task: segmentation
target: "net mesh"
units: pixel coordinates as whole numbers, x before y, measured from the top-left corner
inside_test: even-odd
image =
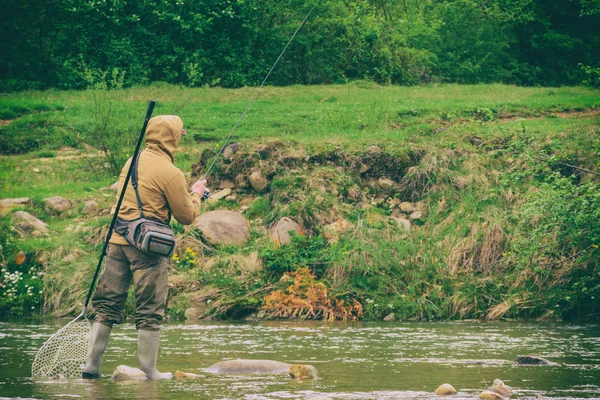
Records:
[[[68,378],[81,378],[82,370],[86,363],[88,346],[91,334],[91,324],[83,314],[62,328],[55,334],[49,338],[36,355],[32,365],[32,377]]]

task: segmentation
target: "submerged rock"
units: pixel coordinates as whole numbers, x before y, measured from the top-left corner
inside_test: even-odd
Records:
[[[457,393],[457,390],[451,385],[447,383],[441,385],[433,392],[437,395],[452,395]]]
[[[497,393],[492,391],[487,390],[485,391],[484,391],[479,394],[479,398],[482,400],[502,400],[504,399],[503,396]]]
[[[111,379],[115,381],[120,380],[147,380],[146,375],[143,371],[138,368],[131,367],[124,365],[119,365],[114,371],[111,377]]]
[[[559,364],[538,356],[519,356],[515,358],[515,363],[519,365],[539,365],[558,366]]]
[[[291,365],[283,362],[268,360],[255,360],[237,359],[233,360],[222,361],[215,364],[204,370],[207,372],[226,374],[246,373],[267,374],[289,373]]]
[[[509,386],[505,385],[503,381],[499,379],[495,379],[492,386],[491,386],[489,390],[497,393],[502,395],[503,396],[508,396],[513,393],[512,392],[512,388]]]
[[[179,370],[175,372],[173,376],[175,378],[203,378],[204,376],[197,374],[184,372]]]
[[[318,373],[315,367],[310,365],[292,365],[289,369],[290,376],[295,379],[315,379],[318,377]]]

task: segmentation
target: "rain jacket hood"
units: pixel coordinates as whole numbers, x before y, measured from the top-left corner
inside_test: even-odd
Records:
[[[146,140],[147,148],[152,151],[165,154],[170,158],[172,163],[174,160],[174,154],[179,146],[183,124],[181,118],[175,115],[161,115],[150,119],[146,131]]]

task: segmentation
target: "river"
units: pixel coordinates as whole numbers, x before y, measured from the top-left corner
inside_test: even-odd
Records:
[[[109,377],[115,367],[122,364],[136,367],[136,332],[133,325],[125,324],[114,328],[100,371],[108,377],[93,381],[76,380],[39,382],[31,379],[31,362],[41,344],[69,320],[0,322],[0,398],[73,399],[193,399],[307,399],[319,395],[335,399],[440,399],[432,392],[441,384],[450,383],[460,392],[450,399],[474,399],[497,378],[514,389],[513,399],[534,399],[541,395],[545,399],[600,399],[600,324],[503,322],[447,322],[343,323],[270,321],[252,322],[202,322],[191,324],[170,322],[163,327],[159,366],[160,371],[183,371],[201,374],[201,378],[164,381],[144,381],[112,382]],[[212,375],[202,370],[218,361],[235,358],[276,360],[294,364],[312,364],[319,372],[319,379],[300,382],[292,380],[286,375]],[[518,355],[539,355],[561,365],[557,366],[519,366],[512,363]]]

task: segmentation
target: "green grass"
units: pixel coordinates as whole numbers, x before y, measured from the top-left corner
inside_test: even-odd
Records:
[[[335,293],[360,301],[365,308],[364,319],[381,319],[392,307],[398,318],[444,319],[517,317],[530,318],[579,318],[598,314],[600,303],[584,300],[583,294],[600,299],[599,254],[600,235],[594,222],[598,177],[569,167],[565,163],[597,172],[600,158],[600,91],[583,87],[529,88],[501,85],[433,85],[422,87],[387,87],[362,81],[339,86],[265,87],[232,139],[243,144],[239,157],[251,160],[257,144],[270,144],[273,152],[261,167],[275,171],[266,193],[245,212],[252,226],[252,239],[244,248],[203,248],[192,230],[183,230],[181,247],[194,246],[199,255],[199,272],[174,272],[172,316],[182,316],[188,294],[199,286],[222,286],[226,293],[238,282],[235,298],[220,297],[212,311],[223,317],[240,314],[233,304],[260,304],[261,298],[252,291],[278,277],[271,272],[257,273],[249,284],[203,269],[202,265],[213,265],[239,275],[240,259],[231,259],[254,250],[269,255],[268,262],[303,260],[288,249],[272,249],[267,228],[284,215],[298,220],[317,239],[326,225],[343,217],[355,226],[334,245],[318,246],[319,253],[303,261],[319,264],[319,273]],[[182,117],[187,132],[174,163],[188,175],[204,150],[220,148],[257,88],[228,89],[191,89],[158,83],[109,93],[86,91],[24,92],[0,96],[0,111],[14,121],[0,128],[0,173],[1,197],[31,197],[34,204],[22,207],[48,223],[52,234],[41,238],[21,238],[9,217],[1,217],[4,264],[11,270],[18,250],[45,260],[43,266],[53,276],[45,283],[45,311],[61,313],[74,312],[87,288],[99,251],[115,193],[104,190],[118,178],[90,140],[97,125],[97,109],[112,102],[110,127],[119,157],[130,157],[150,98],[158,101],[154,115],[176,113]],[[407,235],[391,217],[390,199],[424,202],[427,216]],[[60,195],[73,200],[75,211],[58,216],[43,209],[42,198]],[[255,193],[242,189],[237,200],[207,205],[205,209],[239,209],[239,200]],[[396,178],[398,185],[386,192],[370,182],[384,174]],[[98,201],[100,211],[84,217],[78,213],[86,200]],[[222,158],[210,179],[232,179]],[[64,256],[76,252],[77,262],[63,262]],[[371,168],[360,173],[362,164]],[[233,174],[249,172],[242,168]]]

